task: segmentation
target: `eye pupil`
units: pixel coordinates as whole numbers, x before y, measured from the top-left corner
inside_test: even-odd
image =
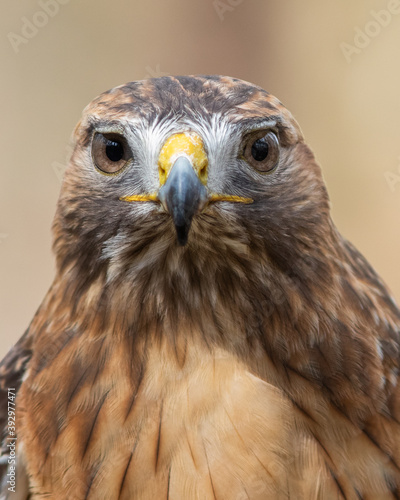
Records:
[[[120,142],[112,140],[107,140],[106,147],[106,154],[109,160],[113,162],[117,162],[121,160],[123,158],[124,154],[124,150],[122,145]]]
[[[254,160],[261,162],[267,158],[269,151],[269,146],[268,144],[265,140],[261,139],[257,139],[253,144],[251,148],[251,153]]]

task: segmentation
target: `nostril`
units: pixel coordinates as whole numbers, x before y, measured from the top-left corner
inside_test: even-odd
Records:
[[[199,169],[198,172],[198,176],[203,185],[206,185],[207,183],[208,171],[208,165],[206,161]]]
[[[167,174],[166,170],[163,166],[159,164],[159,175],[160,183],[161,185],[165,184],[167,176]]]

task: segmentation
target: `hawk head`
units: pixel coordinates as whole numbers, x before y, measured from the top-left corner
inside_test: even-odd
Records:
[[[119,288],[123,311],[131,299],[150,306],[150,315],[165,316],[167,309],[190,315],[199,304],[208,303],[212,309],[222,297],[234,297],[244,306],[251,292],[253,302],[270,303],[290,281],[306,280],[304,294],[309,290],[316,274],[326,275],[326,254],[336,236],[329,217],[329,201],[319,170],[294,118],[277,99],[255,85],[233,78],[217,76],[155,78],[122,85],[102,94],[87,106],[74,134],[74,151],[64,180],[54,225],[58,271],[67,281],[75,304],[92,287],[109,293],[108,298]]]

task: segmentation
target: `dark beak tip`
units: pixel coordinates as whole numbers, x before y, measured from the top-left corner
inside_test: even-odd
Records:
[[[199,211],[207,196],[206,188],[202,185],[189,160],[185,157],[179,157],[176,161],[164,186],[160,189],[159,194],[160,201],[165,204],[173,220],[175,226],[178,242],[180,246],[185,246],[188,240],[188,236],[192,220],[195,214]]]
[[[191,226],[183,225],[175,225],[177,239],[178,243],[180,246],[184,246],[187,244],[190,227]]]

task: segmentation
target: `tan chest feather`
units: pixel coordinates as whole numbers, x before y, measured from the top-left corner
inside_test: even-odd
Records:
[[[157,499],[188,500],[224,499],[228,500],[297,498],[306,500],[340,498],[335,475],[330,474],[326,459],[314,440],[307,438],[306,426],[295,415],[293,404],[274,386],[254,376],[233,356],[223,351],[211,351],[194,344],[185,351],[184,363],[180,366],[179,357],[161,345],[148,349],[144,371],[135,391],[121,360],[123,356],[117,344],[106,366],[93,383],[84,383],[69,399],[65,416],[59,415],[63,384],[50,370],[29,387],[31,395],[42,386],[40,406],[28,408],[36,398],[25,398],[26,411],[21,422],[23,440],[27,450],[28,469],[37,495],[33,499],[63,499],[152,500]],[[47,403],[43,396],[43,387],[49,387]],[[57,427],[57,432],[51,432],[51,427]],[[59,398],[53,395],[58,389]]]

